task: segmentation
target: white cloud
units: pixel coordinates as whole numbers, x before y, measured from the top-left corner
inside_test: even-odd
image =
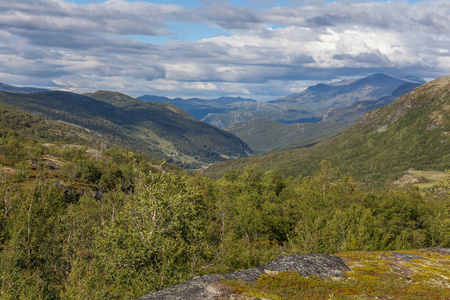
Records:
[[[2,71],[0,78],[3,82],[22,84],[26,81],[43,85],[63,86],[70,90],[84,92],[100,89],[118,90],[137,96],[141,93],[166,92],[168,96],[198,96],[243,95],[266,99],[275,98],[296,92],[312,83],[351,76],[365,75],[375,72],[384,72],[396,75],[415,75],[429,78],[446,75],[450,67],[450,18],[450,1],[434,0],[410,4],[403,2],[321,2],[319,6],[305,1],[302,6],[278,7],[263,9],[235,6],[223,1],[211,1],[205,6],[187,9],[174,4],[157,4],[141,1],[112,0],[84,5],[78,5],[60,0],[0,1],[0,67]],[[230,30],[231,35],[203,39],[197,42],[171,41],[162,45],[146,43],[130,38],[131,35],[173,35],[167,24],[174,21],[198,23]]]

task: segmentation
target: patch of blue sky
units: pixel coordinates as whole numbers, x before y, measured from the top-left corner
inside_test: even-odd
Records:
[[[200,7],[203,6],[203,1],[195,0],[141,0],[139,1],[151,2],[149,3],[160,4],[176,4],[182,6],[186,8]]]
[[[66,2],[72,2],[76,4],[83,5],[94,3],[99,3],[107,1],[105,0],[63,0]]]
[[[166,24],[166,28],[174,32],[174,39],[186,41],[192,41],[192,42],[200,40],[204,38],[210,38],[220,36],[230,36],[231,33],[216,26],[212,26],[205,23],[188,23],[177,21],[173,21]]]
[[[266,9],[279,6],[287,6],[291,5],[293,1],[291,0],[230,0],[227,2],[229,2],[236,6],[241,6],[241,7],[245,6],[257,8]]]
[[[175,39],[171,36],[156,36],[138,35],[120,35],[123,37],[132,39],[138,41],[142,43],[153,44],[157,44],[161,45],[166,43],[167,42],[174,40]]]
[[[159,44],[163,44],[172,40],[183,41],[195,42],[205,38],[210,38],[220,36],[230,36],[231,33],[218,27],[209,26],[208,24],[204,23],[189,23],[178,21],[167,22],[165,28],[174,33],[166,36],[156,36],[134,35],[125,35],[126,37],[131,38],[144,43]]]
[[[268,27],[266,28],[277,29],[281,28],[285,28],[288,26],[276,24],[271,24],[265,27]]]

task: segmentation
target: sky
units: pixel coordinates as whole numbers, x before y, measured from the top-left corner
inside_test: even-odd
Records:
[[[311,85],[361,77],[376,73],[383,73],[395,76],[417,76],[428,80],[450,74],[450,0],[411,1],[287,0],[152,0],[0,0],[0,82],[21,86],[32,86],[71,91],[78,93],[112,90],[136,97],[146,94],[170,97],[197,97],[209,99],[225,96],[237,96],[265,101],[300,92]]]

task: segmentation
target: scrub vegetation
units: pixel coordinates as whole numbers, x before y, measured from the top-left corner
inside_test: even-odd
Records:
[[[353,170],[361,179],[382,178],[380,170],[400,158],[389,140],[410,142],[417,147],[402,155],[408,159],[418,156],[414,163],[430,167],[445,167],[446,135],[441,134],[448,124],[435,100],[430,98],[422,108],[427,118],[417,114],[416,123],[408,113],[414,105],[396,104],[401,109],[387,108],[376,113],[385,116],[386,123],[377,123],[368,116],[347,133],[349,148],[340,140],[342,158],[350,155],[350,148],[361,151],[346,168],[337,168],[328,161],[318,161],[308,175],[286,176],[276,169],[268,170],[266,165],[253,165],[225,172],[216,180],[122,148],[104,147],[108,139],[80,126],[48,120],[2,105],[0,111],[0,299],[134,299],[197,276],[210,273],[225,273],[264,264],[280,256],[297,253],[311,253],[338,254],[352,269],[343,280],[304,278],[292,273],[264,275],[255,284],[227,283],[244,292],[271,299],[293,299],[297,297],[321,299],[345,299],[352,296],[409,299],[424,297],[435,299],[448,299],[448,256],[420,250],[429,247],[450,248],[450,178],[446,176],[425,192],[415,188],[375,187],[350,176],[344,171]],[[370,159],[380,156],[374,149],[383,143],[390,154],[380,163]],[[424,132],[421,123],[431,135],[411,137],[410,132]],[[406,119],[401,119],[401,113],[412,124],[403,130]],[[367,171],[363,156],[373,164]],[[386,170],[402,170],[403,163]],[[445,102],[449,97],[435,92]],[[387,131],[376,131],[387,124]],[[363,138],[362,129],[367,130],[367,138]],[[423,149],[419,146],[428,142],[432,143]]]

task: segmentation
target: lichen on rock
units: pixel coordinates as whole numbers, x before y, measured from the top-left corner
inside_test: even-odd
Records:
[[[247,297],[242,297],[238,295],[231,296],[234,292],[222,284],[217,284],[221,279],[234,280],[240,280],[248,282],[253,282],[257,280],[260,275],[270,272],[278,272],[293,271],[305,277],[315,275],[321,277],[345,277],[343,271],[351,271],[341,258],[332,255],[316,254],[296,254],[277,259],[264,265],[223,275],[219,274],[212,274],[201,276],[148,295],[139,299],[144,300],[179,300],[183,299],[187,300],[202,299],[236,299],[252,299]]]

